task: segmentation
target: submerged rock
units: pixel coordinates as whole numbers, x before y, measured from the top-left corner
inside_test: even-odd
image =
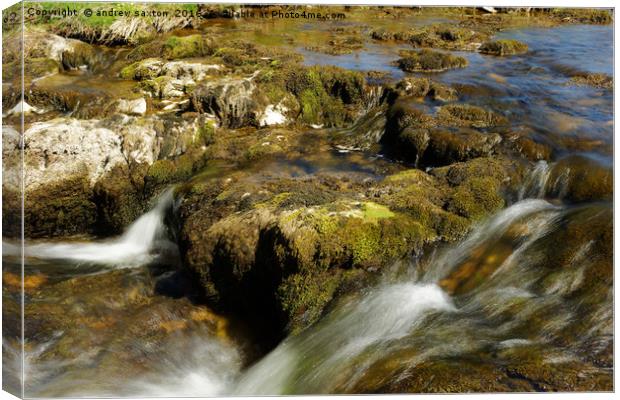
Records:
[[[529,50],[527,44],[521,42],[516,40],[504,39],[499,40],[486,42],[481,45],[479,49],[480,53],[501,56],[513,55],[525,53]]]
[[[572,77],[571,79],[571,83],[581,86],[586,85],[601,89],[606,89],[610,90],[613,89],[614,80],[611,76],[604,74],[595,73],[593,74],[584,74]]]
[[[458,100],[457,92],[455,89],[447,85],[422,77],[408,77],[398,82],[394,88],[400,98],[409,96],[425,98],[429,98],[433,100],[444,102]]]

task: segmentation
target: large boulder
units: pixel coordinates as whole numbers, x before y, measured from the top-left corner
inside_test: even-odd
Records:
[[[328,176],[300,179],[266,178],[240,172],[183,187],[178,193],[183,197],[179,210],[178,234],[187,267],[198,273],[210,304],[225,310],[258,315],[284,332],[299,332],[317,321],[336,297],[400,259],[420,252],[428,244],[439,240],[450,241],[464,237],[473,222],[491,214],[504,206],[503,192],[517,185],[522,173],[517,165],[506,159],[481,158],[438,170],[433,175],[417,169],[403,171],[371,184],[366,181],[351,179],[344,181]]]

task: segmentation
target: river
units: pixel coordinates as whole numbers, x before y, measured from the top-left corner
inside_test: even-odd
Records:
[[[203,314],[191,277],[170,268],[180,264],[179,251],[167,224],[179,201],[172,187],[153,201],[152,208],[117,237],[25,241],[26,317],[24,349],[25,395],[29,397],[116,396],[197,396],[396,392],[419,388],[433,390],[432,381],[463,370],[477,371],[481,379],[467,384],[455,377],[453,389],[466,387],[474,391],[517,390],[547,390],[542,382],[558,386],[551,375],[558,366],[573,380],[586,379],[608,382],[614,364],[604,355],[613,345],[613,292],[610,256],[613,209],[610,201],[571,202],[565,196],[570,171],[584,164],[610,173],[613,163],[613,94],[585,86],[566,85],[573,71],[613,73],[613,26],[570,25],[551,28],[523,28],[501,32],[498,36],[520,39],[531,48],[526,55],[501,59],[462,51],[470,66],[436,75],[436,79],[460,87],[469,101],[507,115],[513,126],[553,148],[555,161],[535,163],[518,195],[503,210],[477,224],[463,241],[440,246],[385,270],[372,287],[343,296],[319,322],[297,335],[286,338],[266,353],[255,348],[242,326],[225,316]],[[374,163],[391,164],[389,159],[335,152],[270,163],[263,168],[292,177],[316,174],[363,174],[381,180],[381,169],[367,167]],[[370,45],[352,55],[328,56],[303,50],[306,64],[331,64],[353,69],[381,69],[399,78],[405,74],[390,64],[401,46]],[[3,340],[5,381],[18,385],[22,365],[17,341]],[[19,276],[20,245],[12,240],[3,241],[4,271]],[[508,380],[485,386],[497,369],[508,365]],[[19,301],[18,291],[4,295]],[[427,383],[412,387],[416,379]]]

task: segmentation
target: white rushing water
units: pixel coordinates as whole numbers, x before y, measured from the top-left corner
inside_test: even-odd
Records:
[[[59,260],[97,264],[116,265],[120,267],[128,267],[143,264],[149,261],[153,258],[152,252],[157,245],[169,249],[175,246],[164,238],[165,227],[164,222],[165,213],[172,203],[173,199],[173,192],[170,188],[160,196],[154,208],[144,214],[131,224],[123,235],[117,238],[107,239],[95,242],[39,242],[31,244],[26,242],[24,253],[25,257],[32,257],[40,259]],[[19,256],[19,247],[10,243],[3,243],[3,255]]]
[[[435,311],[453,311],[454,307],[445,293],[435,285],[422,285],[411,283],[401,283],[381,288],[371,292],[354,305],[350,304],[331,315],[306,334],[286,340],[267,356],[243,375],[233,390],[234,395],[275,395],[286,394],[290,389],[303,382],[304,390],[308,393],[325,393],[330,391],[337,371],[353,365],[358,373],[363,372],[366,363],[356,363],[357,357],[364,352],[373,351],[378,357],[382,354],[380,348],[388,345],[392,341],[406,336],[416,324],[420,322],[426,314]]]

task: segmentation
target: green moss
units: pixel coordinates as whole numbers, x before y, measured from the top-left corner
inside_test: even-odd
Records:
[[[479,219],[488,215],[500,209],[504,206],[504,202],[503,198],[499,193],[499,186],[496,180],[488,177],[477,177],[471,179],[457,188],[449,201],[448,210],[456,213],[467,218]]]
[[[348,115],[346,107],[353,106],[361,106],[365,98],[365,78],[360,72],[348,71],[334,67],[317,67],[296,68],[285,72],[284,86],[298,98],[301,109],[301,120],[306,123],[313,124],[326,124],[332,126],[341,126],[346,121],[352,121],[352,116]]]
[[[499,56],[511,55],[520,54],[527,52],[528,48],[527,44],[521,42],[516,40],[508,39],[500,39],[502,40],[490,41],[485,43],[480,47],[479,51],[484,54],[489,54]]]
[[[499,126],[508,124],[508,120],[504,117],[493,112],[479,107],[467,104],[452,104],[441,107],[438,113],[438,120],[448,125],[465,126],[479,128],[485,128]]]
[[[300,273],[292,275],[285,279],[279,287],[277,293],[280,302],[285,313],[289,314],[289,329],[292,334],[298,334],[303,328],[312,324],[320,318],[325,307],[332,299],[336,290],[340,284],[342,272],[338,270],[333,270],[316,273]]]
[[[177,59],[193,57],[201,57],[211,55],[214,53],[214,49],[212,45],[211,41],[208,37],[197,34],[193,35],[180,37],[174,36],[169,37],[164,44],[163,49],[163,57],[170,59]]]
[[[135,71],[137,63],[135,63],[130,65],[123,68],[120,72],[120,77],[124,79],[133,79],[135,75]]]
[[[174,163],[170,160],[159,160],[153,163],[147,172],[146,179],[153,182],[158,184],[171,182],[176,174],[176,167]]]
[[[384,206],[374,203],[364,203],[355,205],[350,203],[337,202],[320,208],[296,214],[294,218],[297,224],[311,228],[317,234],[316,239],[312,245],[316,254],[312,257],[319,265],[328,266],[332,265],[349,266],[382,266],[389,260],[396,259],[421,248],[422,244],[434,237],[434,231],[424,226],[414,219],[407,215],[394,212]],[[304,249],[306,253],[313,249]]]
[[[379,204],[371,202],[365,202],[362,204],[363,216],[364,220],[371,222],[375,222],[380,219],[387,218],[391,218],[395,216],[395,215],[389,208]]]
[[[129,65],[123,68],[120,72],[120,77],[126,79],[134,79],[139,81],[153,79],[157,78],[159,75],[161,67],[161,61],[156,58],[149,58]]]
[[[426,49],[417,51],[407,51],[401,52],[401,57],[396,63],[401,70],[408,72],[438,72],[456,68],[464,68],[468,63],[465,58],[458,56],[454,56],[450,54]]]

